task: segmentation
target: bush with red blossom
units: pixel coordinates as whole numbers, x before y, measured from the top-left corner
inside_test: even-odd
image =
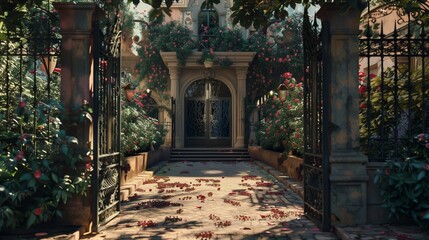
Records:
[[[269,99],[268,103],[261,106],[262,118],[257,135],[261,147],[265,149],[281,152],[288,153],[293,150],[302,153],[303,149],[303,84],[298,82],[293,78],[291,77],[291,73],[287,72],[283,74],[284,83],[287,88],[287,94],[286,99],[283,103],[276,95]]]

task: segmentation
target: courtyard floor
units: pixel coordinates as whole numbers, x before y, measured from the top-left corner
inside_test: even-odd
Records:
[[[171,162],[162,167],[154,177],[137,189],[138,193],[128,201],[123,203],[120,215],[113,220],[98,235],[82,237],[88,239],[338,239],[334,233],[321,232],[315,224],[303,216],[303,201],[298,195],[289,189],[262,168],[252,162]]]

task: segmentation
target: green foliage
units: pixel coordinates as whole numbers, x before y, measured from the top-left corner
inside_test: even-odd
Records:
[[[146,79],[146,86],[151,89],[155,89],[159,94],[167,96],[167,84],[169,77],[168,69],[161,58],[160,51],[171,52],[176,52],[176,55],[182,65],[185,65],[187,59],[195,48],[195,44],[192,39],[190,30],[186,27],[176,22],[173,21],[166,24],[155,24],[151,26],[148,31],[148,43],[137,50],[140,60],[136,65],[136,69],[138,72],[140,80]]]
[[[281,102],[277,96],[270,98],[269,101],[261,106],[262,120],[257,133],[257,137],[261,147],[265,149],[281,152],[288,154],[292,149],[302,153],[303,149],[303,104],[302,100],[303,96],[303,90],[302,83],[298,83],[294,78],[288,77],[283,79],[287,89],[287,96],[285,101]]]
[[[383,202],[383,206],[389,210],[389,217],[395,217],[399,220],[402,216],[411,216],[418,225],[423,228],[429,228],[429,140],[429,134],[418,134],[414,140],[414,148],[413,155],[408,157],[403,161],[389,161],[385,163],[381,169],[378,169],[373,182],[378,184],[381,190],[381,195]]]
[[[120,13],[123,20],[122,25],[122,37],[130,37],[133,32],[133,31],[135,24],[134,19],[134,15],[130,9],[129,7],[128,7],[123,10]]]
[[[134,155],[139,152],[147,151],[151,150],[151,147],[158,148],[163,142],[167,131],[164,126],[160,124],[158,120],[147,116],[146,112],[144,110],[143,98],[147,96],[137,95],[130,101],[125,101],[122,106],[121,115],[121,135],[122,153],[126,156]]]
[[[360,135],[363,142],[362,146],[366,147],[365,141],[373,137],[382,137],[391,136],[394,132],[395,127],[398,123],[397,119],[405,114],[412,113],[409,117],[412,128],[412,134],[416,134],[423,131],[422,120],[424,112],[423,105],[423,97],[429,95],[429,90],[426,88],[424,93],[422,87],[429,84],[429,73],[421,68],[412,69],[410,73],[407,69],[400,68],[397,72],[390,68],[386,69],[382,77],[374,75],[367,76],[362,72],[359,73],[360,112],[359,115],[360,131]],[[368,92],[370,88],[370,101],[367,100]],[[369,150],[363,149],[364,153]],[[423,85],[423,78],[425,82]]]
[[[29,227],[56,217],[61,217],[60,205],[66,202],[71,195],[76,194],[85,195],[90,184],[92,165],[82,159],[87,153],[82,153],[76,138],[68,135],[62,128],[62,123],[65,121],[73,123],[82,121],[91,114],[91,109],[84,107],[75,115],[65,114],[64,108],[58,103],[60,98],[60,75],[56,72],[52,73],[49,79],[45,72],[41,70],[42,56],[38,55],[33,58],[26,58],[10,56],[0,58],[0,107],[0,137],[1,141],[0,152],[0,231],[17,227]],[[19,43],[1,41],[2,48],[7,44],[12,49],[17,47]]]
[[[302,14],[296,14],[286,19],[272,24],[268,29],[269,34],[256,33],[250,36],[246,43],[245,51],[253,51],[257,53],[249,67],[246,84],[246,87],[250,101],[254,104],[260,97],[277,88],[280,75],[287,70],[293,74],[297,80],[302,79],[304,70],[302,37],[301,33],[302,27]]]
[[[58,207],[74,194],[85,195],[90,185],[92,167],[90,162],[84,162],[76,138],[67,135],[65,131],[60,130],[61,122],[60,117],[64,116],[61,106],[54,102],[40,105],[34,109],[22,101],[17,108],[12,122],[20,122],[26,118],[33,123],[33,117],[37,117],[37,132],[30,134],[25,133],[29,126],[22,125],[23,134],[15,140],[4,142],[0,149],[0,230],[18,227],[30,227],[42,222],[46,222],[55,217],[62,217]],[[10,137],[10,133],[0,132],[0,138]],[[36,112],[36,116],[33,116],[32,112]]]

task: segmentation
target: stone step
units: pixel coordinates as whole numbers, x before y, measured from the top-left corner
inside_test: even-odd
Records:
[[[153,171],[144,171],[132,179],[128,181],[120,187],[120,201],[126,201],[132,196],[136,193],[136,189],[143,184],[144,181],[153,177]]]
[[[251,159],[247,149],[240,149],[222,148],[218,149],[208,148],[183,148],[181,149],[172,149],[170,157],[170,161],[250,161]]]

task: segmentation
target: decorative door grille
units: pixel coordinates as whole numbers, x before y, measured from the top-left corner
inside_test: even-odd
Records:
[[[185,125],[186,146],[201,147],[231,146],[231,95],[229,89],[222,82],[215,80],[208,81],[198,80],[189,86],[185,99],[185,118],[186,126]]]

